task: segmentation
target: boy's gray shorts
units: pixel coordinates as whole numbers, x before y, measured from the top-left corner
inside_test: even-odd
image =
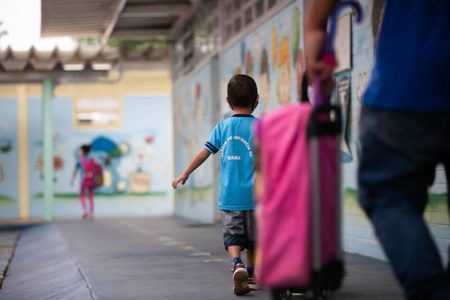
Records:
[[[223,236],[225,249],[228,249],[229,246],[240,246],[242,250],[247,249],[251,251],[255,249],[255,230],[254,213],[252,209],[247,211],[221,211],[220,210],[223,224]]]

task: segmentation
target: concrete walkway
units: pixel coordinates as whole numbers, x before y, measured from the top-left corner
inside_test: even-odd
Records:
[[[14,252],[17,240],[19,236],[18,231],[14,230],[5,229],[0,228],[0,288],[1,288],[5,275],[7,271]]]
[[[60,222],[32,227],[23,231],[0,293],[0,299],[135,299],[158,300],[174,299],[193,300],[219,300],[236,299],[232,292],[230,265],[222,246],[220,225],[207,225],[194,223],[174,218],[135,218],[133,219],[106,219],[93,222]],[[404,299],[386,263],[357,255],[347,255],[347,275],[343,288],[337,293],[330,295],[329,299]],[[267,291],[258,291],[244,297],[248,299],[271,299]]]

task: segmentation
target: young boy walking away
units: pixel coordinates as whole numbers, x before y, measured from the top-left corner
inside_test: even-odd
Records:
[[[182,174],[175,178],[172,183],[172,187],[176,188],[179,183],[185,184],[190,174],[204,162],[210,155],[219,152],[221,157],[220,180],[220,190],[218,204],[222,216],[224,245],[228,252],[234,266],[233,278],[234,284],[233,292],[237,295],[243,295],[249,293],[254,282],[254,251],[255,247],[253,211],[254,207],[252,191],[254,176],[254,160],[252,140],[252,125],[255,119],[251,114],[258,104],[258,95],[256,83],[250,76],[238,74],[232,77],[227,86],[227,100],[234,115],[218,123],[213,130],[203,149],[197,155]],[[247,249],[247,269],[241,259],[241,251]]]

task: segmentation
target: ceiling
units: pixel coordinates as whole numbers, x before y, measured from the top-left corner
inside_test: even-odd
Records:
[[[111,37],[131,39],[135,38],[144,39],[170,39],[180,26],[190,15],[194,8],[200,4],[200,0],[42,0],[42,14],[41,33],[43,37],[66,36],[101,37],[104,44]]]

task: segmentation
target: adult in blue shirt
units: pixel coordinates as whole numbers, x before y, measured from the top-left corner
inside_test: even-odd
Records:
[[[371,220],[378,238],[408,299],[450,299],[450,269],[445,270],[438,251],[424,220],[423,215],[428,199],[428,189],[434,180],[435,169],[438,164],[445,164],[448,187],[450,159],[450,77],[448,73],[450,69],[450,0],[417,0],[403,1],[387,0],[376,52],[376,61],[370,82],[363,98],[360,126],[361,159],[358,172],[359,202]],[[330,86],[332,71],[320,59],[326,35],[327,18],[338,0],[315,0],[310,2],[305,31],[307,63],[311,76],[321,76],[325,93]]]

